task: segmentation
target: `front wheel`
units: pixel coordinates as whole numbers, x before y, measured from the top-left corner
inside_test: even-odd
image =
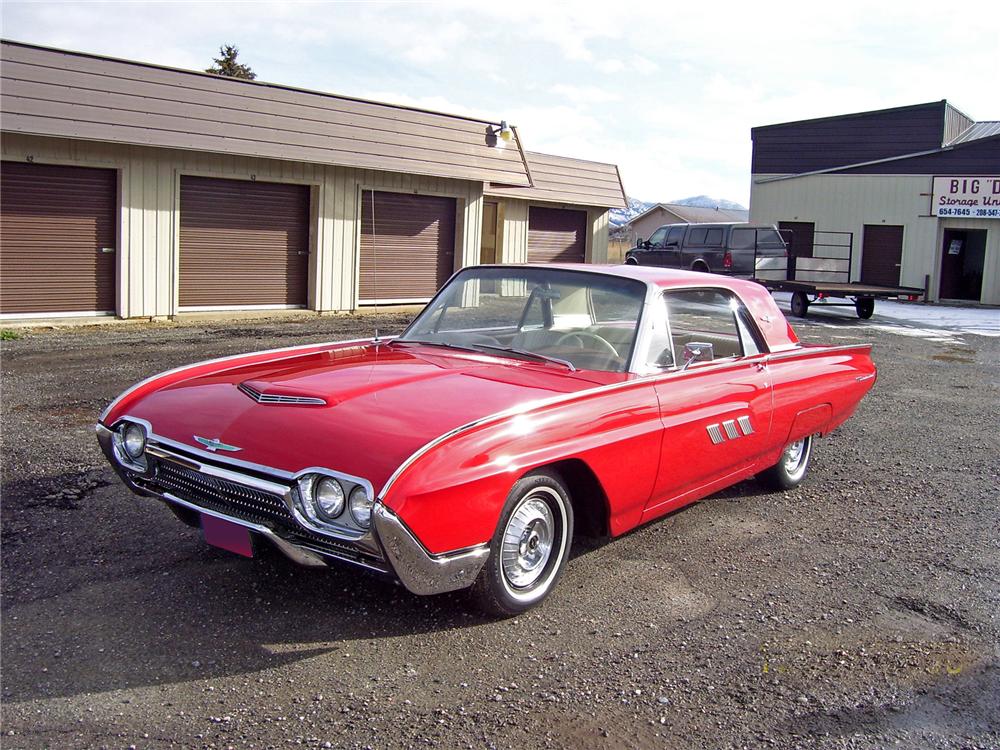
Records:
[[[778,463],[760,474],[760,479],[766,484],[774,489],[783,490],[791,489],[799,485],[806,475],[810,459],[813,436],[807,436],[804,438],[790,443],[785,449]]]
[[[497,528],[490,545],[490,555],[473,588],[473,593],[481,609],[493,616],[512,616],[520,614],[541,602],[554,587],[566,563],[573,532],[573,512],[568,492],[562,482],[555,474],[541,471],[518,480],[511,489]]]
[[[639,265],[638,261],[633,257],[629,257],[627,258],[626,258],[624,263],[627,265],[631,265],[635,266]]]

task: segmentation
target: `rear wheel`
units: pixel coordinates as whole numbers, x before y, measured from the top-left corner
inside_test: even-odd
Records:
[[[785,449],[778,463],[760,474],[759,478],[766,484],[774,489],[785,490],[791,489],[799,485],[803,480],[807,472],[811,455],[812,435],[790,443]]]
[[[804,292],[798,291],[792,294],[790,305],[791,313],[797,317],[806,317],[808,309],[809,303],[807,296]]]
[[[497,528],[490,545],[490,555],[473,588],[473,593],[481,609],[494,616],[515,616],[540,603],[554,587],[566,564],[573,532],[573,513],[569,495],[562,481],[553,473],[542,471],[520,479],[511,489]]]
[[[705,262],[701,261],[696,261],[692,264],[691,269],[692,271],[706,273],[710,273],[710,268]]]
[[[858,298],[855,302],[855,306],[858,317],[866,320],[871,318],[873,314],[875,305],[875,300],[872,298]]]

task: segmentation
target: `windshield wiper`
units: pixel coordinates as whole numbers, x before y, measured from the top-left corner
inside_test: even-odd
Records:
[[[483,344],[475,344],[461,345],[443,341],[408,339],[397,339],[391,341],[388,345],[403,344],[412,344],[437,346],[464,351],[480,353],[484,350],[501,352],[539,361],[554,363],[565,367],[574,373],[578,369],[568,360],[541,354],[527,350]]]
[[[562,365],[571,371],[576,372],[577,368],[569,361],[567,360],[517,348],[497,346],[481,344],[474,345],[479,348],[514,354],[523,357]]]

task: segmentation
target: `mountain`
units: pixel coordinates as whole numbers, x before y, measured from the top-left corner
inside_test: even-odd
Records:
[[[623,225],[634,217],[655,205],[655,203],[645,202],[631,197],[627,197],[627,208],[614,208],[610,210],[609,221],[611,227],[618,227]]]
[[[672,201],[668,203],[679,205],[684,205],[697,207],[714,208],[718,207],[725,209],[746,211],[746,207],[736,202],[723,199],[718,199],[712,198],[706,195],[700,195]]]
[[[612,228],[620,227],[636,216],[654,206],[656,202],[647,202],[631,197],[627,197],[627,208],[614,208],[610,210],[609,221]],[[745,207],[736,202],[723,199],[717,199],[704,195],[699,195],[677,200],[669,201],[665,203],[697,207],[714,208],[718,207],[725,209],[746,211]]]

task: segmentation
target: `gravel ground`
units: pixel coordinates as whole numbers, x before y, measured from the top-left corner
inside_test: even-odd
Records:
[[[807,341],[873,341],[881,378],[854,418],[816,446],[810,478],[794,492],[768,493],[751,480],[610,543],[582,539],[557,590],[544,606],[514,620],[492,622],[468,611],[462,594],[423,599],[349,569],[305,571],[274,555],[250,561],[210,548],[155,501],[134,497],[117,481],[98,450],[92,426],[102,407],[129,384],[149,374],[197,359],[249,350],[370,334],[374,316],[169,324],[122,325],[35,332],[2,344],[3,493],[2,498],[2,744],[4,748],[512,747],[680,748],[697,747],[1000,747],[1000,529],[997,407],[1000,340],[968,335],[941,343],[866,328],[854,319],[801,327]],[[401,328],[407,316],[383,314],[377,320],[384,333]]]

